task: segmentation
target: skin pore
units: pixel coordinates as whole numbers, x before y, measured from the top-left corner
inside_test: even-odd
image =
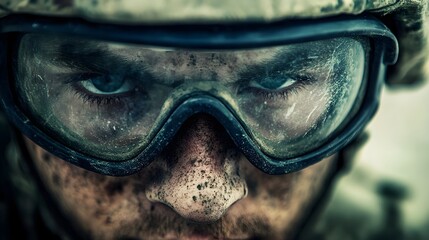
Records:
[[[335,162],[333,157],[324,160],[301,171],[285,175],[275,176],[268,175],[255,168],[235,147],[225,131],[212,117],[205,115],[198,115],[187,121],[168,148],[146,168],[136,174],[125,177],[113,177],[100,175],[77,167],[55,157],[27,139],[26,143],[42,181],[69,220],[90,237],[96,239],[289,239],[300,225],[301,218],[306,215],[320,192]]]

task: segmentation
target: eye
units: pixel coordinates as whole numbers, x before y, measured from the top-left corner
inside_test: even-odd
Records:
[[[82,87],[89,92],[95,94],[101,95],[105,95],[120,94],[128,92],[133,88],[132,84],[128,81],[122,76],[118,75],[110,75],[94,74],[84,74],[80,76],[81,80],[79,82]]]
[[[257,88],[265,90],[275,91],[276,90],[280,90],[288,87],[296,83],[297,79],[281,74],[280,76],[273,76],[275,77],[270,76],[264,77],[261,79],[255,80],[251,80],[249,84],[250,84],[251,87]]]

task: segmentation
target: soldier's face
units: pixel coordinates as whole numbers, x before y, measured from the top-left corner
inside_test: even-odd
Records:
[[[301,46],[259,51],[209,54],[205,52],[191,54],[160,49],[137,49],[113,44],[100,46],[92,44],[90,49],[80,47],[79,42],[37,36],[21,46],[23,50],[20,56],[27,64],[18,71],[23,77],[22,91],[36,84],[34,88],[44,90],[27,93],[29,103],[39,118],[49,117],[42,122],[65,139],[76,142],[79,150],[104,154],[103,149],[113,156],[128,149],[135,151],[145,139],[156,116],[165,106],[163,99],[171,95],[161,90],[173,87],[180,83],[192,88],[193,81],[204,84],[218,90],[217,94],[240,110],[253,134],[265,149],[281,155],[286,142],[293,142],[306,149],[295,148],[294,151],[308,151],[311,144],[301,140],[304,136],[313,134],[315,126],[322,120],[336,125],[342,120],[326,117],[333,102],[332,66],[328,60],[338,56],[347,56],[346,52],[339,54],[336,45],[328,41],[310,45],[317,50],[319,45],[331,46],[316,53]],[[335,161],[332,157],[296,173],[279,176],[268,175],[253,167],[223,128],[211,115],[196,114],[186,121],[169,145],[145,168],[133,175],[125,177],[109,177],[87,171],[56,158],[29,140],[27,144],[42,181],[72,224],[91,237],[98,239],[286,239],[294,234],[322,189]],[[254,80],[244,81],[238,73],[251,73],[254,68],[272,69],[266,64],[276,62],[279,52],[281,56],[300,56],[284,62],[289,66],[285,71],[273,71],[273,76],[260,73],[261,83]],[[79,52],[88,57],[96,57],[97,61],[79,61]],[[127,68],[122,69],[112,66],[119,58]],[[109,51],[110,58],[104,58],[94,53]],[[314,80],[303,80],[297,75],[309,75]],[[360,46],[356,40],[343,40],[355,46]],[[141,74],[129,76],[130,69]],[[240,102],[230,96],[243,97]],[[276,148],[267,143],[280,143]],[[38,76],[37,83],[30,76]],[[152,75],[148,79],[142,72]],[[37,103],[45,103],[41,108]]]

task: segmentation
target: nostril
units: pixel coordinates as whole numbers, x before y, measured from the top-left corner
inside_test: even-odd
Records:
[[[195,162],[191,157],[188,161],[182,158],[180,162],[176,165],[162,178],[156,178],[156,181],[151,181],[145,191],[146,197],[151,201],[156,202],[160,202],[170,207],[180,215],[189,220],[200,222],[207,222],[216,221],[224,215],[230,206],[247,195],[247,186],[245,180],[237,174],[239,159],[225,158],[223,166],[215,166],[218,159],[200,159]],[[237,156],[237,154],[228,155],[226,156]]]

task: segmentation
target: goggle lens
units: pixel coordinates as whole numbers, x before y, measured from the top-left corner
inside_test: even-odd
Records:
[[[17,54],[16,85],[21,105],[40,128],[69,147],[89,155],[112,161],[121,161],[135,157],[149,144],[172,112],[182,101],[196,94],[207,94],[218,99],[227,106],[264,153],[275,158],[292,158],[310,152],[323,144],[346,124],[360,104],[360,95],[366,70],[369,41],[363,38],[336,38],[271,47],[241,50],[198,50],[172,49],[59,36],[28,34],[22,37]]]

